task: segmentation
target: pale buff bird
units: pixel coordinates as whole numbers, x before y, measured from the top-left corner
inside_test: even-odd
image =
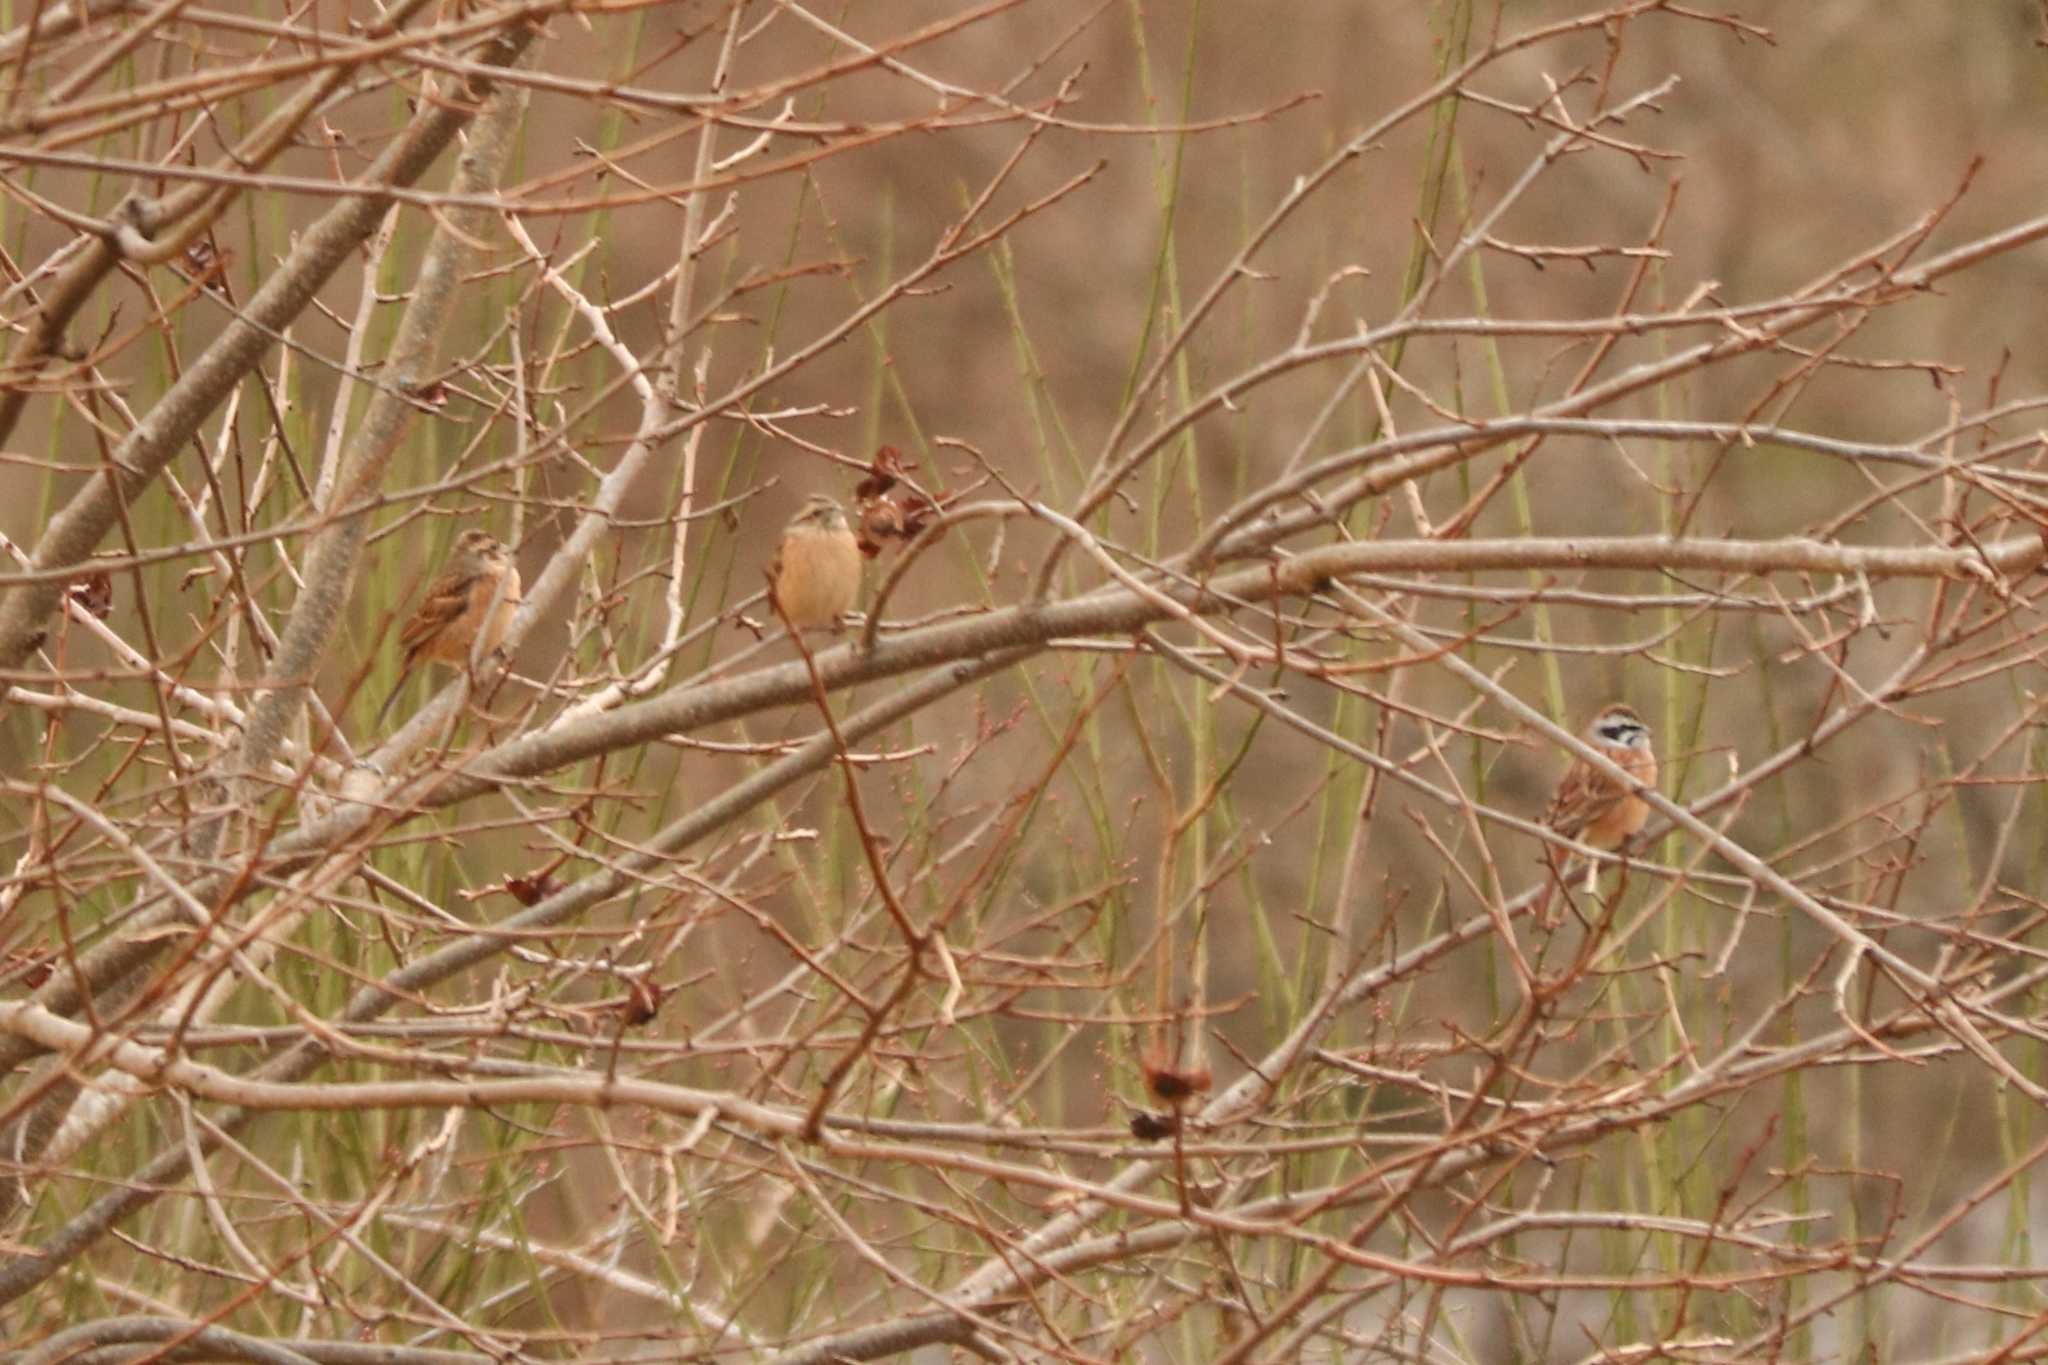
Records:
[[[791,626],[799,630],[833,623],[854,605],[861,583],[863,557],[850,524],[839,503],[827,495],[812,495],[787,525],[768,571],[771,597]]]

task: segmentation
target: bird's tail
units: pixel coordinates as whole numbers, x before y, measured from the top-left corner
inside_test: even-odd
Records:
[[[403,690],[412,672],[411,666],[407,665],[403,669],[384,701],[373,724],[373,729],[380,729],[393,705]]]

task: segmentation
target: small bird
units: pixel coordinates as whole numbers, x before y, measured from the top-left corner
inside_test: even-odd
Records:
[[[1583,759],[1576,759],[1558,784],[1544,813],[1543,823],[1566,837],[1601,850],[1619,849],[1644,827],[1650,813],[1649,806],[1635,790]],[[1627,705],[1611,702],[1593,720],[1583,736],[1588,744],[1633,777],[1644,788],[1655,788],[1660,773],[1647,725]],[[1556,845],[1546,845],[1546,855],[1555,879],[1536,906],[1537,917],[1548,925],[1551,898],[1572,855]],[[1587,864],[1587,890],[1597,875],[1597,864]]]
[[[791,626],[797,630],[835,623],[840,615],[852,607],[859,591],[864,560],[850,524],[839,503],[827,495],[812,495],[786,526],[779,546],[767,572],[771,598]]]
[[[380,724],[414,669],[422,662],[443,662],[467,668],[474,652],[487,655],[503,642],[521,599],[522,583],[510,550],[488,532],[474,528],[462,531],[450,551],[441,574],[427,587],[422,601],[401,632],[400,641],[405,651],[400,675],[378,715]]]

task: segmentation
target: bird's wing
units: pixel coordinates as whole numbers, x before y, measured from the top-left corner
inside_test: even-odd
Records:
[[[436,637],[451,623],[463,615],[468,606],[472,590],[479,576],[472,573],[459,578],[438,580],[432,587],[419,608],[401,631],[401,642],[407,650],[408,660]]]

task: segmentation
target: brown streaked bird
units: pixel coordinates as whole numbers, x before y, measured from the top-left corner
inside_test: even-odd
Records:
[[[522,581],[510,550],[488,532],[473,528],[461,532],[450,551],[440,575],[426,588],[422,601],[399,635],[404,654],[400,675],[377,717],[380,724],[414,669],[423,662],[439,662],[467,668],[473,655],[488,655],[502,644],[521,600]]]
[[[1636,790],[1581,758],[1575,760],[1556,787],[1543,818],[1544,823],[1565,837],[1604,851],[1622,848],[1646,823],[1651,809]],[[1648,727],[1632,709],[1618,702],[1607,705],[1592,721],[1583,735],[1585,742],[1630,775],[1644,788],[1655,788],[1660,774]],[[1573,855],[1553,843],[1544,849],[1554,878],[1536,907],[1538,920],[1550,925],[1550,903]],[[1587,890],[1597,876],[1598,864],[1587,863]]]
[[[797,630],[836,623],[840,615],[852,607],[860,589],[863,559],[851,525],[837,501],[827,495],[812,495],[785,527],[780,544],[767,571],[771,597],[791,626]]]

